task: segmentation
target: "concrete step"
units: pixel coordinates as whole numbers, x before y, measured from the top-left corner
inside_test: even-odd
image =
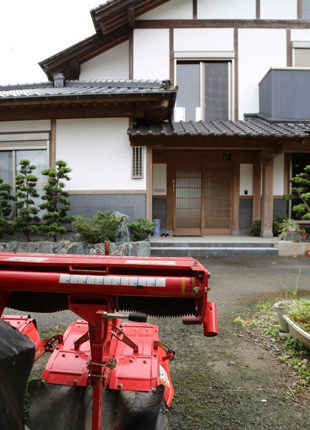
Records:
[[[188,243],[182,242],[173,243],[175,242],[166,243],[162,242],[151,243],[151,256],[185,256],[189,255],[194,256],[214,256],[243,255],[249,255],[260,256],[267,255],[274,256],[278,255],[278,249],[274,247],[274,244],[269,242],[254,243],[248,242],[228,242],[218,243],[220,242],[213,243],[207,242],[203,243],[191,242]]]

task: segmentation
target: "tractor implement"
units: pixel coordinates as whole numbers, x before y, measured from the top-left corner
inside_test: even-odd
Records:
[[[134,257],[91,255],[68,255],[17,253],[0,253],[0,312],[2,319],[33,341],[35,345],[35,359],[40,358],[43,352],[51,354],[40,380],[30,381],[29,390],[31,399],[28,425],[30,430],[51,430],[62,429],[83,430],[87,429],[98,430],[169,430],[166,412],[173,401],[174,391],[168,364],[174,359],[174,350],[159,339],[158,326],[147,322],[147,317],[181,317],[184,324],[202,324],[204,336],[211,337],[217,335],[216,305],[207,299],[209,272],[200,262],[192,258]],[[58,334],[49,339],[40,339],[35,322],[30,316],[3,315],[4,308],[13,308],[27,313],[34,312],[46,313],[68,309],[81,318],[70,324],[66,331]]]

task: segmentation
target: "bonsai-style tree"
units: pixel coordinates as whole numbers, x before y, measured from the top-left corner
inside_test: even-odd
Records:
[[[304,171],[298,174],[289,181],[292,183],[292,188],[291,193],[284,196],[287,200],[295,200],[296,203],[293,201],[292,211],[297,219],[310,220],[310,164],[304,168]]]
[[[148,239],[149,235],[153,232],[154,228],[154,222],[141,217],[140,216],[137,220],[137,221],[129,223],[128,225],[131,235],[133,241],[142,241]]]
[[[11,225],[8,220],[8,216],[10,215],[12,211],[12,207],[11,202],[14,201],[14,197],[11,194],[11,186],[8,184],[4,183],[4,182],[3,178],[0,178],[0,240],[4,239],[3,238],[3,234],[6,233],[10,233],[11,231]]]
[[[86,218],[82,216],[74,216],[72,224],[74,231],[80,235],[83,242],[88,243],[96,244],[97,243],[102,243],[106,241],[114,242],[116,240],[119,233],[119,229],[121,225],[125,218],[123,215],[119,216],[113,211],[106,212],[102,211],[97,211],[95,215],[91,218]]]
[[[40,218],[38,217],[39,209],[35,204],[34,198],[39,197],[36,187],[38,178],[32,173],[36,168],[36,166],[30,164],[30,160],[20,160],[20,170],[18,176],[17,174],[15,179],[16,187],[16,204],[17,214],[14,223],[14,229],[25,234],[28,243],[30,240],[30,235],[38,232],[39,228]]]
[[[64,191],[65,185],[64,181],[68,181],[71,179],[68,175],[71,171],[66,162],[60,160],[55,163],[55,168],[44,169],[41,173],[48,177],[48,184],[42,188],[45,192],[41,199],[46,202],[39,205],[40,209],[46,211],[43,216],[43,224],[40,229],[45,232],[55,241],[57,240],[57,235],[66,233],[67,229],[63,225],[70,223],[72,218],[66,215],[70,208],[70,204],[67,199],[70,195],[68,192]]]

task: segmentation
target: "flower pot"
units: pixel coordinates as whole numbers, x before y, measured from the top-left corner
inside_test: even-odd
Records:
[[[305,331],[300,327],[286,315],[283,316],[283,317],[288,325],[289,329],[289,332],[291,336],[301,341],[306,348],[310,350],[310,334]]]
[[[280,329],[281,332],[288,333],[289,331],[289,327],[287,322],[284,318],[288,313],[289,312],[295,308],[295,304],[294,301],[290,300],[281,300],[277,302],[272,306],[276,309],[277,316],[279,321]]]

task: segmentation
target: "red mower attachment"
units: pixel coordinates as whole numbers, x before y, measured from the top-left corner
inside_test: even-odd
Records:
[[[32,430],[43,429],[53,430],[57,428],[77,430],[88,428],[95,430],[112,429],[159,430],[170,429],[165,412],[171,404],[174,392],[169,369],[170,361],[174,359],[174,351],[160,340],[157,325],[147,323],[147,317],[182,317],[184,324],[202,324],[203,334],[210,337],[217,335],[216,305],[207,300],[209,272],[201,263],[192,258],[139,257],[68,255],[13,253],[0,253],[0,307],[2,315],[5,307],[13,308],[28,312],[52,312],[68,309],[82,318],[71,324],[65,332],[47,340],[40,341],[35,322],[31,317],[3,315],[3,319],[33,340],[36,346],[36,359],[44,352],[52,353],[40,380],[30,382],[31,402],[28,427]]]

